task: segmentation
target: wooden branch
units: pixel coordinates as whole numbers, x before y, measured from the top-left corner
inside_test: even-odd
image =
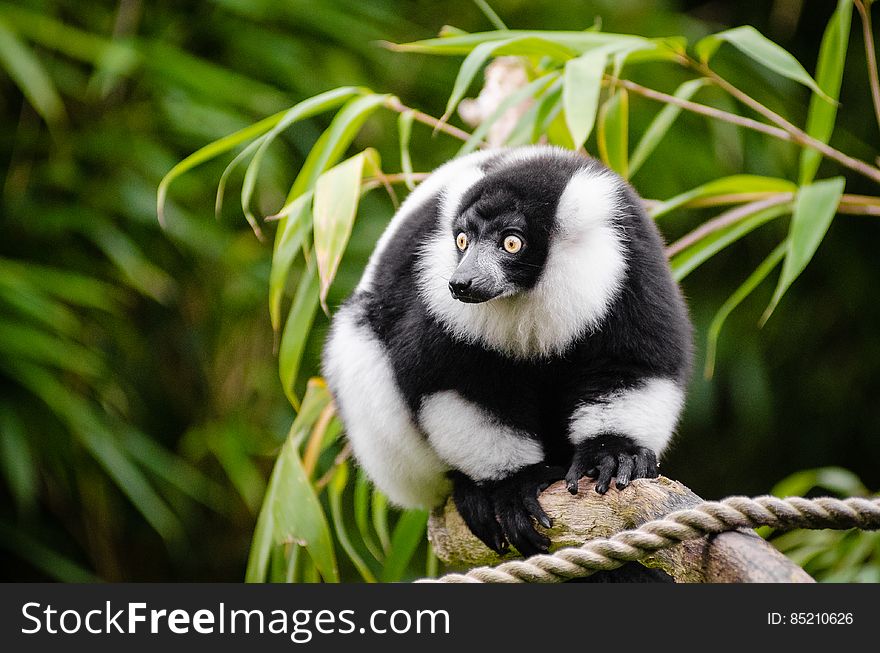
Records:
[[[613,487],[603,496],[594,491],[594,482],[582,478],[578,495],[571,495],[562,482],[555,483],[540,496],[540,502],[554,522],[552,529],[537,528],[551,538],[551,551],[566,547],[578,546],[591,539],[608,537],[621,531],[632,529],[677,510],[694,507],[703,500],[680,483],[661,476],[657,479],[639,479],[621,491]],[[642,562],[647,566],[661,569],[672,576],[676,582],[813,582],[812,578],[753,531],[742,529],[682,543],[657,552]],[[428,535],[436,555],[451,567],[458,569],[494,564],[517,557],[513,552],[501,558],[478,540],[465,525],[451,500],[433,512],[429,521]]]

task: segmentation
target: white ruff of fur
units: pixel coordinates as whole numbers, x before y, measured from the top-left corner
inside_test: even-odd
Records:
[[[561,354],[579,337],[599,326],[622,285],[626,270],[623,235],[615,220],[619,204],[620,182],[611,173],[583,169],[574,175],[565,188],[557,207],[557,220],[561,230],[554,237],[542,275],[535,287],[526,293],[497,298],[481,304],[468,304],[455,300],[449,292],[447,284],[458,263],[450,227],[457,208],[456,202],[480,177],[457,178],[448,190],[438,229],[422,249],[419,282],[420,293],[429,310],[454,337],[465,342],[476,342],[516,358],[538,358]],[[541,151],[527,150],[508,157],[513,161],[521,161],[536,156]]]
[[[423,400],[419,415],[419,422],[434,448],[447,463],[478,481],[500,479],[525,466],[540,462],[544,456],[541,444],[523,432],[503,425],[489,413],[476,404],[465,399],[455,391],[442,391],[428,396]]]
[[[406,507],[430,508],[436,506],[449,494],[450,486],[445,474],[448,468],[431,448],[410,418],[410,412],[396,384],[391,366],[381,344],[367,327],[359,326],[356,321],[357,307],[345,307],[336,314],[324,363],[324,375],[329,379],[356,458],[372,480],[395,504]]]
[[[650,449],[659,454],[666,447],[675,429],[684,401],[684,392],[674,381],[662,378],[646,380],[639,388],[612,393],[593,403],[582,405],[575,410],[570,420],[569,439],[575,444],[605,433],[626,435],[640,445]]]

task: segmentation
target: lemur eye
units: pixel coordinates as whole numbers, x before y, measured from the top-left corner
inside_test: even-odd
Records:
[[[505,237],[503,244],[505,251],[512,254],[516,253],[520,251],[522,247],[522,240],[516,236],[512,235]]]
[[[468,244],[468,240],[467,235],[463,232],[458,234],[456,239],[456,243],[459,250],[463,251],[467,248]]]

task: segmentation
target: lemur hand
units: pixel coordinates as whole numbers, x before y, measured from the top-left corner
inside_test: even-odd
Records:
[[[524,557],[548,551],[550,539],[535,529],[532,518],[546,528],[552,527],[552,521],[538,502],[538,495],[552,483],[563,478],[563,469],[539,463],[524,468],[504,479],[496,481],[485,481],[478,484],[464,475],[457,472],[450,474],[454,484],[453,496],[457,509],[472,532],[488,546],[500,554],[505,553],[510,542]]]
[[[652,450],[638,445],[628,437],[615,435],[602,435],[585,440],[576,446],[571,465],[565,477],[569,493],[578,494],[578,482],[584,475],[597,479],[595,489],[600,494],[604,494],[608,489],[613,476],[616,480],[616,487],[621,490],[633,480],[640,478],[654,478],[658,476],[656,453]]]

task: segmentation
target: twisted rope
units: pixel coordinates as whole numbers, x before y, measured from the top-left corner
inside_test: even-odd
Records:
[[[851,498],[845,499],[824,498],[810,499],[792,497],[784,499],[768,496],[753,498],[734,496],[718,502],[705,502],[693,508],[673,512],[663,518],[648,522],[636,529],[622,532],[611,537],[591,540],[581,546],[562,549],[550,554],[537,555],[524,560],[509,561],[494,567],[476,567],[463,574],[452,573],[436,579],[422,579],[418,582],[467,583],[557,583],[588,576],[596,571],[614,569],[628,562],[639,561],[657,551],[682,542],[737,529],[767,526],[782,529],[808,528],[813,529],[840,529],[859,528],[865,530],[880,529],[880,499]]]

